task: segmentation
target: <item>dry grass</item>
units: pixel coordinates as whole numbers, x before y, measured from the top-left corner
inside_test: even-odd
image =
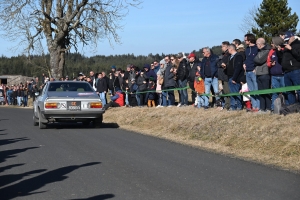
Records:
[[[251,113],[247,113],[244,111],[228,112],[224,111],[218,111],[213,108],[206,111],[202,109],[197,109],[191,107],[153,108],[124,108],[111,108],[107,110],[104,116],[104,122],[109,123],[115,122],[123,129],[130,130],[188,145],[244,159],[278,167],[300,173],[300,131],[298,125],[300,121],[300,114],[294,114],[287,116]]]

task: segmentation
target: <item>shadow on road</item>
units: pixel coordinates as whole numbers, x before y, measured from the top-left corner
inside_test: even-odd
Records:
[[[0,146],[3,145],[9,144],[21,141],[30,140],[28,138],[24,137],[20,138],[6,139],[0,140]]]
[[[93,197],[78,199],[70,199],[73,200],[103,200],[113,198],[116,196],[112,194],[104,194],[102,195],[98,195]]]
[[[90,162],[92,163],[88,163],[80,165],[75,165],[64,167],[54,170],[35,176],[35,177],[24,180],[17,183],[0,189],[0,194],[1,200],[7,200],[12,199],[23,196],[28,196],[34,194],[40,193],[44,193],[46,191],[32,192],[50,183],[52,183],[62,181],[68,178],[67,174],[71,172],[80,168],[100,164],[100,162]],[[20,175],[22,176],[34,173],[38,173],[39,170],[34,170],[36,171],[28,172]],[[100,197],[102,196],[101,194]],[[100,199],[102,198],[97,198]]]
[[[17,164],[9,165],[4,167],[0,167],[0,173],[13,168],[16,167],[24,165],[26,163],[20,163],[22,164]]]
[[[33,149],[40,148],[38,147],[27,147],[29,148],[19,149],[10,150],[2,151],[0,153],[0,163],[5,161],[7,158],[11,158],[16,157],[16,154],[24,152],[28,150]]]

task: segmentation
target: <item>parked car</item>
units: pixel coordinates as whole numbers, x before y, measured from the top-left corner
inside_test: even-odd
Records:
[[[47,82],[41,92],[36,93],[36,99],[33,103],[33,124],[41,129],[46,128],[49,122],[82,122],[84,126],[89,126],[92,121],[93,127],[99,127],[102,123],[103,119],[104,109],[102,109],[102,103],[98,95],[94,90],[89,83],[85,82],[77,81],[55,81],[51,82]]]

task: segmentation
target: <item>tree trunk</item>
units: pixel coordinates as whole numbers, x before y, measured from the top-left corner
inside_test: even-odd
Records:
[[[58,46],[55,48],[50,49],[50,71],[52,78],[56,79],[54,80],[59,80],[59,78],[63,77],[63,72],[65,61],[65,52],[61,49],[65,49],[63,47],[59,46]]]

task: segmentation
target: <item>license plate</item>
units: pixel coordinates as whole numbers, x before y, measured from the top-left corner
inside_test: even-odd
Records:
[[[71,111],[80,111],[81,109],[81,102],[79,101],[68,101],[67,104],[67,109]]]

